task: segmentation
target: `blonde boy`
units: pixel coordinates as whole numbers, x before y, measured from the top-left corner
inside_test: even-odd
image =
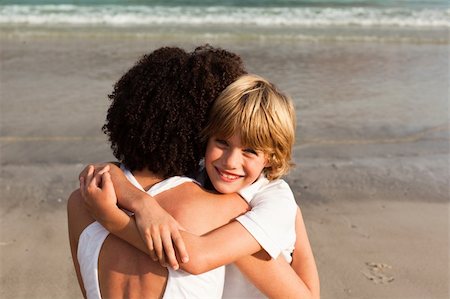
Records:
[[[236,219],[256,240],[272,258],[277,258],[281,252],[288,263],[292,261],[291,255],[295,242],[295,221],[297,206],[293,195],[287,183],[279,178],[287,172],[291,166],[291,153],[295,138],[295,111],[291,100],[268,81],[256,75],[244,75],[227,87],[214,103],[209,116],[209,122],[202,134],[208,139],[205,156],[205,167],[209,181],[218,193],[231,193],[238,192],[253,209]],[[224,298],[243,298],[253,296],[259,293],[240,273],[234,266],[227,266]]]

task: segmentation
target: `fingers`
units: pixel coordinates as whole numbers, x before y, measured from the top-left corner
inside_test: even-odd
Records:
[[[103,182],[104,174],[108,173],[108,172],[110,168],[108,165],[104,166],[99,168],[94,166],[94,169],[92,183],[92,187],[96,186],[100,188],[103,186],[104,186],[104,180]],[[111,180],[112,179],[108,180],[111,181]]]
[[[160,233],[158,227],[153,226],[150,228],[153,242],[154,251],[156,255],[158,260],[159,260],[161,265],[163,265],[164,259],[164,255]]]
[[[154,261],[158,261],[158,258],[155,253],[154,248],[153,241],[151,236],[150,231],[146,231],[145,236],[145,242],[148,249],[149,250],[149,254],[152,260]]]
[[[170,267],[171,266],[173,269],[177,270],[179,267],[178,261],[177,261],[174,248],[173,245],[171,236],[171,232],[166,228],[162,230],[161,238],[165,254],[166,261]]]
[[[109,172],[110,168],[109,164],[106,164],[106,165],[95,170],[96,174],[101,175],[99,176],[103,175],[103,173]]]
[[[85,177],[85,188],[86,186],[86,185],[90,185],[91,182],[94,175],[94,167],[93,165],[89,165],[87,171],[87,173]]]
[[[79,177],[80,189],[81,194],[84,199],[85,197],[85,184],[84,180],[85,181],[84,177]]]
[[[83,171],[84,175],[82,177],[81,173],[79,179],[80,183],[80,190],[83,198],[86,198],[88,185],[89,185],[92,179],[94,168],[92,165],[88,165],[86,169],[84,170]]]
[[[183,263],[187,263],[189,260],[189,258],[184,241],[182,238],[180,233],[178,229],[174,229],[176,230],[172,231],[172,240],[180,256],[181,260]]]
[[[86,179],[86,177],[91,168],[93,168],[94,174],[106,172],[110,170],[110,165],[108,164],[103,163],[101,164],[90,164],[85,167],[80,173],[79,175],[79,179],[83,178],[82,177]]]
[[[80,172],[79,177],[80,180],[83,176],[84,179],[88,171],[88,169],[90,165],[88,165]]]
[[[185,245],[183,240],[177,228],[174,226],[171,232],[168,227],[161,227],[160,230],[160,237],[153,235],[152,241],[160,240],[162,244],[160,245],[153,244],[155,249],[156,255],[161,265],[165,266],[167,264],[175,270],[179,270],[179,264],[176,256],[175,245],[179,253],[183,263],[189,262],[189,259]]]
[[[102,177],[97,174],[96,176],[93,172],[92,179],[91,178],[90,182],[88,182],[87,189],[88,192],[92,192],[92,191],[96,190],[101,187]]]
[[[88,195],[93,193],[93,192],[99,188],[103,180],[104,177],[105,179],[110,181],[109,173],[105,172],[95,174],[95,169],[93,165],[89,165],[87,168],[87,172],[85,176],[86,177],[81,177],[79,178],[80,182],[80,188],[82,196],[86,199]]]
[[[101,185],[102,189],[109,189],[114,190],[113,184],[112,182],[111,175],[109,172],[105,172],[101,173],[99,172],[98,174],[101,178]]]

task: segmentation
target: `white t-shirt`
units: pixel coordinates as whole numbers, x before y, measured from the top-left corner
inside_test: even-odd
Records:
[[[247,229],[269,255],[275,260],[281,253],[289,264],[292,260],[291,253],[293,252],[296,239],[295,226],[297,207],[294,196],[288,184],[283,180],[278,180],[270,181],[262,175],[259,179],[251,185],[243,189],[238,193],[251,205],[251,210],[236,219]],[[235,265],[231,264],[226,266],[225,282],[223,298],[231,298],[235,299],[240,298],[263,298],[265,297],[252,283],[248,281]]]

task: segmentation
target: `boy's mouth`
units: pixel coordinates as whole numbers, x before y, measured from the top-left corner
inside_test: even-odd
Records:
[[[219,168],[215,167],[216,170],[219,175],[223,180],[231,182],[232,181],[234,181],[242,177],[244,177],[243,176],[230,173],[222,171]]]

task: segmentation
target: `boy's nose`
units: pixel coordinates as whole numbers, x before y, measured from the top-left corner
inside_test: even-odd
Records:
[[[236,169],[238,166],[240,162],[241,156],[240,158],[240,154],[238,150],[230,150],[224,155],[223,160],[223,166],[227,168],[228,169]]]

